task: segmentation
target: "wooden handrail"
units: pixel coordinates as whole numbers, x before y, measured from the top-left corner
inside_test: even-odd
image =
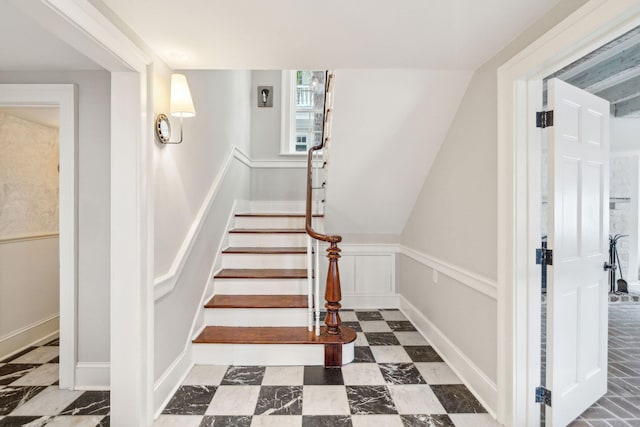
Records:
[[[327,72],[325,79],[324,120],[322,131],[321,143],[310,148],[308,152],[307,167],[307,183],[305,223],[306,232],[312,238],[329,243],[328,254],[329,263],[326,286],[325,297],[326,302],[325,306],[327,313],[325,317],[326,331],[327,335],[341,335],[341,322],[339,314],[341,297],[341,291],[340,278],[338,266],[338,260],[340,257],[340,250],[336,244],[342,241],[342,237],[338,235],[329,235],[321,233],[313,229],[312,219],[313,215],[312,208],[313,176],[313,153],[324,148],[329,137],[325,135],[328,114],[327,107],[327,94],[331,86],[333,75]],[[341,360],[332,360],[336,357],[330,357],[331,360],[325,360],[325,364],[335,366],[341,365]]]

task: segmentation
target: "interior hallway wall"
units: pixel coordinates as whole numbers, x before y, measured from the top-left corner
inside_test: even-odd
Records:
[[[491,391],[497,382],[497,306],[496,302],[497,252],[497,68],[586,2],[585,0],[567,0],[560,3],[525,31],[475,72],[453,122],[427,177],[402,234],[402,244],[418,253],[441,260],[454,268],[465,279],[453,280],[440,278],[436,285],[433,280],[432,269],[425,264],[418,265],[401,254],[399,273],[399,292],[417,308],[467,359],[472,371],[477,371],[477,378],[467,378],[491,409],[497,409],[497,395]],[[478,281],[483,284],[481,292],[470,284]],[[487,391],[482,393],[478,384],[484,384]],[[454,369],[463,370],[463,366],[454,364]]]
[[[79,363],[96,363],[106,367],[110,359],[110,119],[110,74],[105,71],[54,71],[26,72],[0,72],[0,83],[27,84],[76,84],[78,88],[78,269],[78,345],[77,354]]]

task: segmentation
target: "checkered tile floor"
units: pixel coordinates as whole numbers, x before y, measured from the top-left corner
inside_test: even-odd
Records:
[[[109,392],[97,391],[78,391],[60,390],[58,386],[58,340],[54,339],[41,346],[31,347],[0,362],[0,427],[19,426],[39,427],[46,424],[51,426],[104,427],[109,425]]]
[[[364,311],[344,311],[340,313],[344,325],[354,328],[358,333],[355,350],[356,361],[341,368],[326,369],[316,366],[277,367],[269,366],[195,366],[154,424],[155,427],[254,426],[374,427],[431,426],[482,427],[498,425],[434,350],[398,310]]]

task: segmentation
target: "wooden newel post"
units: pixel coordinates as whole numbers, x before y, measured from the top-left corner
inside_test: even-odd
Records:
[[[339,314],[341,295],[341,291],[340,278],[338,266],[338,260],[340,257],[340,250],[337,245],[337,242],[331,242],[328,251],[329,266],[327,276],[326,289],[325,296],[327,313],[325,317],[325,323],[327,327],[327,334],[332,335],[340,335],[341,331],[340,329],[341,321]]]

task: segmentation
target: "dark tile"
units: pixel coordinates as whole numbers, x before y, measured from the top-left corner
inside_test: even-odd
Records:
[[[371,351],[370,347],[366,346],[355,346],[354,349],[354,359],[353,363],[375,363],[375,359]]]
[[[400,345],[400,344],[393,332],[372,332],[370,333],[364,333],[370,346],[383,345]]]
[[[410,321],[387,321],[387,323],[392,330],[395,331],[417,331],[416,329]]]
[[[426,384],[426,382],[423,378],[414,364],[408,363],[398,363],[394,364],[390,363],[380,363],[379,366],[383,377],[387,383],[408,385],[406,384]]]
[[[322,366],[304,366],[304,376],[303,385],[343,385],[344,383],[341,368],[326,368]]]
[[[640,419],[640,397],[610,397],[609,400],[628,412],[635,418]]]
[[[109,416],[105,416],[96,427],[110,427],[110,418]]]
[[[48,362],[46,363],[53,363],[51,364],[59,363],[59,357],[57,357]]]
[[[302,415],[302,406],[303,388],[300,386],[262,386],[259,395],[255,411],[255,415]]]
[[[59,338],[57,338],[45,344],[45,346],[59,346]]]
[[[199,427],[250,427],[252,418],[251,416],[205,416],[200,423]]]
[[[447,412],[448,413],[484,413],[488,412],[484,408],[467,388],[467,387],[461,384],[457,384],[455,385],[430,385],[431,388]]]
[[[352,427],[352,422],[350,416],[303,416],[302,421],[302,427]]]
[[[455,426],[449,416],[444,414],[431,415],[427,414],[421,414],[417,415],[401,415],[401,419],[405,427],[455,427]]]
[[[386,386],[346,386],[346,390],[349,403],[351,414],[356,415],[379,414],[398,414],[395,406]]]
[[[443,361],[436,351],[430,346],[404,346],[405,351],[408,353],[410,357],[413,362],[443,362]]]
[[[613,414],[604,408],[596,406],[592,406],[585,411],[581,414],[581,418],[588,420],[606,419],[611,418],[616,418]]]
[[[8,363],[28,353],[37,348],[38,347],[29,347],[1,361],[0,362],[1,363]]]
[[[184,415],[203,415],[210,404],[216,390],[216,386],[181,386],[164,409],[163,414]]]
[[[0,388],[0,415],[9,415],[14,409],[23,404],[46,388],[43,386],[7,386],[9,387]]]
[[[342,322],[342,325],[347,327],[351,328],[357,332],[362,332],[362,330],[361,326],[359,322]]]
[[[0,366],[0,385],[7,385],[13,382],[37,368],[37,367],[41,365],[33,364],[9,364]]]
[[[359,321],[384,320],[381,315],[379,311],[356,311],[356,316]]]
[[[227,371],[220,385],[261,385],[266,369],[264,366],[230,366]]]
[[[21,427],[27,425],[34,425],[41,426],[46,424],[49,417],[45,416],[9,416],[0,420],[0,427]]]
[[[110,391],[85,391],[82,395],[63,410],[59,415],[108,415],[110,408]]]

